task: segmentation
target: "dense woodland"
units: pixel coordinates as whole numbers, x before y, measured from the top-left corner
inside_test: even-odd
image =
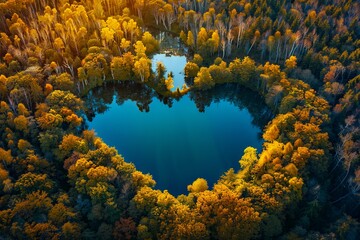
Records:
[[[78,0],[0,0],[0,239],[305,239],[359,239],[360,195],[360,37],[360,3],[354,0],[279,0],[244,0],[240,1],[222,0]],[[98,87],[112,84],[117,88],[127,87],[130,94],[134,85],[143,85],[143,92],[134,92],[131,98],[137,101],[140,110],[147,111],[151,99],[145,96],[151,89],[161,98],[170,101],[190,92],[195,99],[205,98],[214,86],[235,83],[255,92],[262,97],[275,116],[265,127],[263,133],[263,149],[247,148],[239,161],[240,171],[228,170],[212,187],[201,177],[188,186],[188,195],[173,196],[166,191],[157,190],[151,175],[138,172],[133,164],[127,163],[115,149],[108,146],[91,131],[86,129],[85,116],[100,111],[88,103]],[[159,51],[159,43],[148,29],[156,29],[177,35],[188,49],[188,62],[185,68],[187,86],[171,92],[173,81],[171,74],[164,77],[164,65],[158,64],[155,72],[151,71],[150,55]]]

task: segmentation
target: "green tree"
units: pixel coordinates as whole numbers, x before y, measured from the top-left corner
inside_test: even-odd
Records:
[[[200,69],[198,65],[195,63],[191,62],[187,62],[184,69],[185,75],[188,78],[195,78],[197,75]]]
[[[145,51],[147,55],[154,53],[159,50],[159,42],[147,31],[143,33],[142,40],[142,41],[146,49],[146,51]]]
[[[73,92],[74,90],[74,83],[72,79],[70,74],[66,73],[63,73],[59,75],[53,75],[48,78],[48,82],[53,86],[55,90],[69,91]]]
[[[58,112],[64,107],[70,109],[75,112],[79,111],[82,107],[82,101],[77,97],[73,94],[67,91],[56,90],[49,94],[45,100],[48,106]]]

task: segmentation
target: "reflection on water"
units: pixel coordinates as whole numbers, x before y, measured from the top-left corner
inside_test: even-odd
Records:
[[[186,46],[181,43],[179,37],[168,32],[157,31],[155,30],[151,30],[151,32],[159,42],[160,44],[160,53],[170,52],[174,55],[182,56],[187,54],[188,51]]]
[[[221,175],[230,168],[239,169],[238,161],[242,155],[244,149],[250,145],[260,149],[262,142],[259,136],[264,123],[269,120],[270,112],[261,101],[253,101],[254,94],[233,84],[220,86],[210,91],[202,92],[194,92],[179,99],[161,98],[149,88],[132,83],[124,83],[97,89],[84,100],[89,107],[88,116],[93,121],[88,123],[109,146],[115,146],[124,157],[126,161],[133,162],[139,170],[153,175],[159,189],[167,189],[175,195],[187,192],[185,187],[199,177],[207,179],[211,187]]]
[[[184,45],[180,43],[179,37],[172,35],[171,33],[152,30],[152,33],[159,42],[160,44],[160,53],[152,56],[152,68],[153,72],[156,72],[157,62],[162,62],[166,69],[164,76],[166,78],[169,73],[172,72],[174,81],[174,86],[172,89],[173,92],[177,88],[181,89],[185,83],[184,78],[185,77],[184,72],[184,68],[187,61],[186,57],[187,49]]]
[[[169,73],[172,72],[173,76],[174,83],[174,87],[171,89],[174,90],[177,88],[181,89],[184,83],[185,83],[184,78],[185,77],[184,72],[184,68],[186,64],[186,57],[184,56],[177,56],[175,55],[167,56],[167,54],[157,54],[152,57],[152,69],[155,73],[156,72],[157,62],[162,62],[166,69],[165,78],[166,78]]]

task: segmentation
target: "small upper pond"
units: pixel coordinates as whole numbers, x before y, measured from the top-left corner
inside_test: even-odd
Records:
[[[152,57],[152,68],[153,72],[156,72],[157,62],[162,62],[166,69],[166,72],[164,76],[166,78],[169,73],[172,72],[173,76],[174,83],[174,87],[172,88],[173,92],[177,88],[181,89],[184,83],[185,83],[184,78],[184,68],[186,64],[186,57],[182,55],[178,55],[178,56],[174,55],[170,56],[169,55],[164,53],[165,54],[157,54]]]
[[[253,99],[254,94],[235,85],[221,86],[206,92],[195,92],[183,97],[178,101],[171,99],[162,99],[146,87],[138,87],[137,91],[135,86],[117,85],[93,92],[84,102],[93,109],[104,114],[90,113],[89,129],[95,129],[98,136],[102,138],[108,145],[115,146],[121,155],[129,162],[133,162],[138,170],[151,174],[157,183],[156,187],[163,190],[168,189],[170,193],[177,195],[187,192],[186,187],[199,177],[206,178],[210,188],[228,168],[239,169],[239,161],[247,145],[260,149],[262,142],[260,138],[261,129],[268,112],[262,103]]]
[[[174,85],[172,91],[176,90],[177,88],[181,89],[185,83],[184,78],[185,77],[184,72],[184,68],[186,64],[187,60],[186,58],[187,48],[179,42],[179,37],[175,37],[169,33],[163,32],[155,33],[155,38],[159,41],[160,45],[160,53],[153,55],[151,59],[152,63],[152,68],[153,72],[156,72],[157,62],[162,62],[166,69],[164,76],[166,79],[168,75],[171,71],[173,75]]]

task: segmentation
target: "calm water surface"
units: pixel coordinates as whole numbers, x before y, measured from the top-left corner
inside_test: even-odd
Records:
[[[156,72],[157,62],[162,62],[164,65],[166,69],[166,73],[165,73],[164,77],[167,78],[168,73],[172,72],[173,74],[174,86],[171,90],[176,90],[176,87],[177,88],[181,89],[184,83],[184,68],[186,64],[186,57],[184,56],[176,56],[174,55],[170,56],[166,56],[166,54],[155,54],[152,58],[152,69],[155,73]]]
[[[239,161],[245,148],[250,145],[260,149],[262,143],[259,138],[260,128],[253,125],[251,115],[245,107],[241,110],[232,103],[225,100],[220,100],[205,108],[205,112],[199,112],[195,104],[187,95],[178,101],[174,101],[171,108],[153,96],[149,112],[141,112],[134,101],[126,100],[120,106],[114,101],[109,105],[109,109],[102,114],[97,114],[89,124],[89,129],[95,129],[96,133],[110,146],[115,146],[126,161],[134,163],[137,169],[145,173],[150,173],[157,183],[156,188],[163,190],[168,189],[170,193],[177,195],[187,192],[186,187],[199,177],[206,178],[210,187],[217,181],[222,174],[230,168],[239,169]]]
[[[160,44],[160,53],[153,55],[151,59],[152,61],[152,68],[153,72],[157,72],[156,71],[157,62],[162,62],[166,68],[166,72],[164,75],[165,78],[167,78],[168,73],[172,72],[173,74],[174,83],[173,92],[177,88],[181,89],[184,83],[185,83],[184,78],[184,68],[187,61],[186,56],[187,50],[186,46],[182,45],[180,42],[179,37],[176,37],[171,34],[164,32],[153,32],[153,34]],[[164,53],[167,52],[172,56],[168,56]]]
[[[88,123],[90,129],[95,129],[96,133],[110,146],[114,146],[127,162],[133,162],[138,170],[151,174],[157,183],[156,188],[166,190],[175,195],[187,193],[187,186],[200,177],[205,178],[211,188],[223,173],[231,168],[238,170],[240,166],[238,162],[247,146],[251,146],[260,149],[262,143],[260,136],[262,123],[264,113],[263,104],[254,101],[254,95],[248,91],[240,90],[235,86],[228,86],[218,87],[206,92],[190,93],[191,97],[186,95],[178,101],[173,100],[173,104],[165,104],[158,99],[155,93],[144,87],[124,84],[97,90],[84,101],[92,112],[88,114],[88,118],[93,121]],[[174,91],[177,87],[182,88],[184,82],[184,67],[186,63],[186,48],[180,44],[178,39],[166,33],[159,33],[157,37],[160,43],[160,53],[152,56],[152,69],[155,73],[157,62],[162,62],[167,70],[165,77],[171,71],[174,77]],[[172,55],[167,57],[164,51],[170,51]],[[167,103],[172,102],[165,99]],[[111,99],[116,99],[111,103]]]

